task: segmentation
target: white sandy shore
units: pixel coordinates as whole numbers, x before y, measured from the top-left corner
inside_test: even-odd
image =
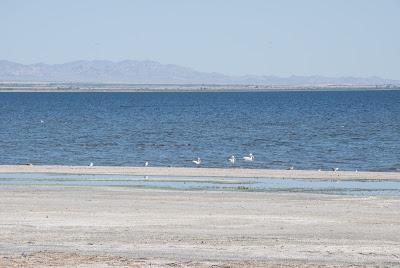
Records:
[[[12,165],[0,165],[0,173],[47,173],[70,174],[111,174],[134,175],[163,176],[192,176],[199,177],[203,176],[210,177],[229,177],[233,178],[237,177],[248,178],[252,177],[267,178],[284,178],[297,179],[348,180],[400,180],[400,172],[363,172],[341,171],[336,172],[330,171],[296,170],[280,170],[258,169],[247,169],[231,168],[227,169],[217,168],[192,168],[170,167],[132,167],[110,166],[95,166],[91,167],[85,166],[60,166]]]
[[[0,190],[0,267],[148,267],[287,267],[400,267],[400,197],[352,197],[299,193],[278,193],[191,191],[95,187],[25,186],[13,186],[1,185]],[[188,180],[192,177],[252,177],[305,179],[400,180],[400,173],[380,172],[367,172],[237,169],[136,167],[37,166],[20,165],[16,166],[0,166],[0,173],[106,174],[172,176]]]
[[[12,186],[0,186],[0,267],[148,267],[302,267],[400,267],[400,199],[389,197],[349,197],[294,193],[266,193],[199,191],[195,192],[92,187]]]

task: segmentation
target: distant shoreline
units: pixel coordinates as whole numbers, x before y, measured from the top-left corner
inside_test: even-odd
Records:
[[[110,92],[114,93],[119,92],[280,92],[303,91],[363,91],[386,90],[400,90],[400,85],[386,84],[388,85],[321,85],[245,85],[225,84],[215,85],[211,84],[207,85],[193,84],[144,84],[102,83],[85,83],[41,82],[0,81],[0,92]]]

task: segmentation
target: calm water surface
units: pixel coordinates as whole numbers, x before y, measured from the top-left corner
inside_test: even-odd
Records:
[[[325,169],[336,167],[346,170],[400,171],[400,91],[334,91],[328,92],[276,92],[254,93],[0,93],[0,164],[17,164],[21,163],[86,165],[92,161],[95,165],[140,166],[147,160],[153,166],[192,166],[191,160],[201,156],[204,167],[230,167],[227,158],[232,154],[240,157],[251,152],[257,157],[251,164],[239,160],[234,167],[259,168],[285,168],[292,166],[298,169]]]
[[[13,173],[4,174],[0,173],[0,186],[19,185],[25,185],[70,186],[113,187],[154,188],[182,190],[197,190],[239,191],[262,192],[302,192],[322,194],[347,195],[352,196],[393,196],[400,197],[400,181],[390,181],[382,180],[370,181],[348,180],[323,180],[260,178],[237,178],[207,177],[153,176],[112,175],[64,174],[39,173],[31,174],[25,173],[11,174]]]

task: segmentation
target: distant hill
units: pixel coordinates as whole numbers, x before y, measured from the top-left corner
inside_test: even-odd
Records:
[[[218,73],[214,73],[200,72],[189,68],[171,64],[163,64],[153,61],[144,61],[126,60],[118,62],[100,60],[86,61],[86,60],[70,62],[62,64],[44,64],[42,63],[26,65],[8,61],[0,60],[0,81],[19,81],[42,82],[83,82],[106,83],[158,84],[225,84],[268,85],[369,85],[400,84],[400,81],[394,80],[383,79],[379,77],[368,77],[364,78],[356,77],[334,77],[312,76],[294,76],[286,77],[249,75],[243,76],[231,76]]]

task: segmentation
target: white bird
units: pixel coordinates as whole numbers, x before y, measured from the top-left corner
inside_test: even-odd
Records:
[[[44,123],[44,121],[42,120],[40,120],[40,123]]]
[[[200,165],[201,164],[201,160],[198,156],[197,160],[193,160],[192,162],[197,165]]]
[[[294,166],[291,166],[286,169],[288,170],[294,170]]]
[[[232,163],[233,165],[235,163],[236,159],[234,155],[231,155],[228,159],[228,161]]]
[[[337,168],[332,168],[332,171],[336,172],[340,169],[336,167]]]
[[[254,156],[251,152],[248,156],[244,156],[243,159],[245,161],[254,161]]]
[[[149,164],[147,160],[144,164],[144,165],[146,168]]]
[[[90,162],[89,165],[89,167],[93,167],[94,163],[93,165],[93,162]]]

